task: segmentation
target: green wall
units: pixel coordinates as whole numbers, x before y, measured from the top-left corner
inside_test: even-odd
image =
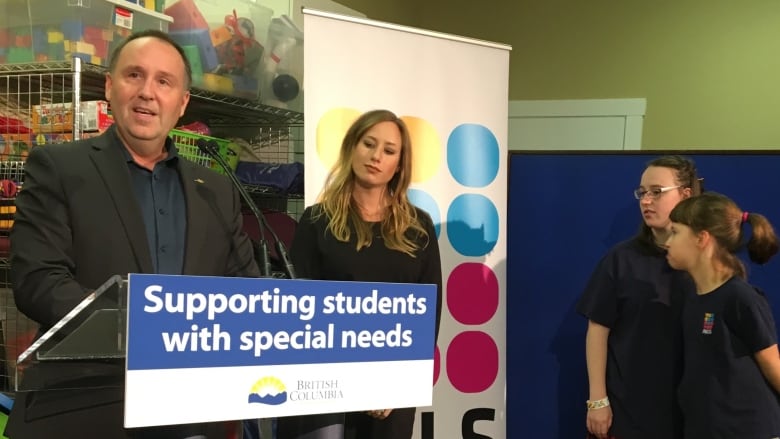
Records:
[[[510,59],[510,99],[552,99],[647,98],[647,108],[643,136],[643,149],[666,149],[693,148],[726,149],[780,148],[780,0],[659,0],[649,1],[627,0],[509,0],[505,1],[443,0],[339,0],[342,4],[365,13],[369,18],[508,44],[513,47]]]

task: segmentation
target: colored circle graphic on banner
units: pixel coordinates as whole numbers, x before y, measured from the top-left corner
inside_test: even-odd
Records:
[[[418,183],[425,182],[433,177],[440,166],[442,151],[442,147],[440,137],[432,124],[426,120],[421,118],[410,116],[402,116],[401,118],[405,123],[409,129],[413,151],[412,183]]]
[[[481,331],[467,331],[457,334],[451,341],[446,354],[446,366],[448,378],[453,387],[463,393],[479,393],[488,389],[495,381],[498,375],[499,361],[499,353],[497,345],[490,335]]]
[[[316,149],[318,157],[326,170],[330,170],[337,161],[344,136],[352,123],[361,115],[358,110],[350,108],[333,108],[325,113],[320,119],[316,129]]]
[[[477,124],[463,124],[456,127],[449,136],[447,144],[447,155],[448,165],[452,176],[462,185],[473,188],[485,187],[493,181],[497,176],[500,163],[499,145],[495,135],[487,127]]]
[[[424,210],[431,216],[436,231],[437,239],[441,234],[441,216],[440,209],[436,201],[428,192],[417,189],[409,189],[407,193],[409,199],[411,203]]]
[[[438,345],[436,345],[434,351],[434,369],[433,384],[435,385],[438,381],[440,375],[441,363],[441,356],[440,351]]]
[[[447,307],[452,317],[457,321],[465,325],[479,325],[489,322],[497,311],[499,302],[499,284],[494,272],[491,268],[481,263],[463,263],[454,268],[450,273],[446,283],[447,299]]]
[[[489,253],[495,246],[497,242],[499,221],[498,212],[492,201],[483,195],[477,194],[465,194],[457,197],[452,201],[447,214],[447,236],[454,249],[464,256],[483,256]]]

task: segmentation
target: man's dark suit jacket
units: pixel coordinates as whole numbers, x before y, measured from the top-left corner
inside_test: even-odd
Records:
[[[38,323],[44,331],[58,321],[89,293],[115,274],[154,273],[144,224],[131,182],[127,161],[114,128],[97,137],[62,145],[49,145],[32,149],[26,164],[24,185],[16,200],[17,211],[11,237],[11,271],[14,296],[18,309]],[[259,276],[250,241],[242,229],[239,196],[227,177],[179,157],[178,168],[185,198],[187,227],[183,274],[215,276]],[[29,394],[14,404],[25,404],[24,414],[12,413],[10,424],[12,433],[16,423],[13,415],[23,416],[29,421],[60,413],[122,400],[124,391],[121,387],[102,391],[68,392],[73,394],[65,398]],[[48,387],[94,380],[122,383],[124,363],[83,363],[33,366],[25,375],[25,379],[36,380]]]

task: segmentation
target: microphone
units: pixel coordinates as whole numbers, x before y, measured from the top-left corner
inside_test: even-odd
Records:
[[[263,277],[272,277],[272,273],[269,250],[263,227],[263,221],[264,217],[235,175],[231,171],[229,167],[225,167],[219,160],[223,158],[219,155],[217,143],[212,140],[215,145],[211,145],[204,139],[197,139],[196,144],[199,149],[213,159],[216,160],[225,171],[227,176],[231,179],[232,184],[237,188],[239,193],[249,207],[258,222],[260,235],[259,243],[252,240],[254,256],[260,267],[261,273]]]
[[[287,276],[291,279],[296,279],[295,271],[288,254],[287,249],[274,230],[268,223],[266,219],[252,198],[238,179],[235,173],[227,162],[219,153],[219,148],[217,143],[213,140],[206,140],[201,138],[196,141],[196,144],[199,149],[210,157],[222,168],[225,174],[231,181],[238,191],[245,203],[258,221],[260,236],[259,248],[255,244],[254,249],[257,257],[259,256],[262,274],[266,277],[272,277],[270,254],[265,236],[264,230],[268,230],[272,235],[277,253],[283,263]]]

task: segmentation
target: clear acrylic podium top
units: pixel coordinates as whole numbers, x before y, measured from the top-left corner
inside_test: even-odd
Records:
[[[55,325],[33,342],[31,346],[18,357],[15,372],[16,391],[26,391],[44,389],[51,380],[25,379],[25,371],[30,370],[30,375],[37,369],[62,370],[65,374],[70,364],[92,360],[97,363],[104,362],[108,365],[107,369],[124,370],[124,359],[126,354],[127,308],[127,279],[115,274],[90,294]],[[57,388],[75,388],[117,386],[123,381],[115,380],[90,380],[86,384],[84,379],[74,381],[69,385],[66,379]]]

